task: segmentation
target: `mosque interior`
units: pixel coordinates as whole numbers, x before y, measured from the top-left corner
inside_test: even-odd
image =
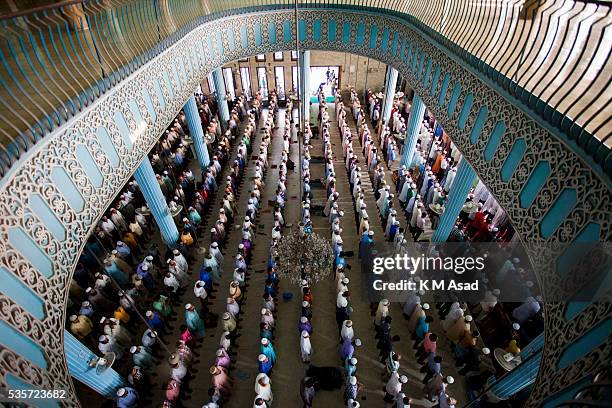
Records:
[[[3,27],[0,44],[0,206],[2,210],[0,273],[0,402],[6,406],[69,407],[466,407],[603,407],[611,404],[612,282],[609,241],[612,216],[612,164],[610,3],[604,1],[330,0],[30,0],[0,4]]]

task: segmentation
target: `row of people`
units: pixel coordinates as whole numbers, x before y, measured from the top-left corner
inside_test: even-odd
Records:
[[[381,363],[385,363],[385,370],[382,377],[386,380],[384,402],[392,402],[398,407],[410,406],[411,399],[402,392],[402,385],[408,381],[408,377],[399,374],[399,364],[401,356],[393,350],[393,344],[391,330],[392,319],[388,312],[389,302],[386,298],[379,302],[374,317],[374,324]],[[353,150],[352,133],[346,119],[343,101],[337,101],[338,115],[338,124],[341,130],[346,170],[349,177],[349,182],[355,205],[357,216],[356,221],[361,238],[360,245],[360,255],[363,259],[373,244],[374,232],[371,228],[364,195],[366,192],[362,190],[361,170],[357,156]],[[381,194],[377,201],[378,211],[387,239],[393,241],[399,229],[399,222],[394,219],[394,210],[392,206],[391,196]],[[363,139],[360,143],[364,146],[363,153],[367,155],[367,149],[374,145],[368,132],[362,132]],[[363,111],[358,107],[352,110],[357,113],[359,119]],[[358,105],[358,99],[354,98],[355,104]]]
[[[390,303],[388,299],[381,299],[375,312],[374,324],[379,341],[377,346],[380,350],[381,361],[385,364],[384,376],[387,380],[385,387],[385,401],[394,403],[398,407],[410,406],[412,400],[402,392],[402,387],[408,380],[407,376],[399,374],[401,355],[394,350],[392,331],[391,333],[392,319],[389,313]],[[399,240],[404,239],[393,205],[393,196],[385,181],[385,171],[378,166],[370,176],[375,195],[379,214],[386,239],[393,242],[398,249]],[[421,344],[429,333],[432,318],[426,315],[429,305],[425,302],[421,307],[420,302],[414,310],[410,310],[410,318],[408,322],[408,328],[412,335],[415,342],[415,348],[419,348]],[[350,132],[345,132],[347,135],[345,141],[347,145],[346,150],[349,156],[349,160],[353,173],[351,178],[354,182],[352,187],[361,185],[357,159],[352,151],[352,142]],[[360,131],[361,135],[360,140],[363,154],[367,157],[368,151],[375,143],[366,124],[362,122]],[[422,381],[428,385],[434,375],[434,371],[428,371]],[[440,368],[441,356],[433,356],[438,365],[433,368]],[[367,206],[362,201],[359,206],[365,211]],[[444,394],[444,401],[453,401]],[[362,112],[358,106],[353,112]],[[353,90],[353,100],[357,100],[356,95]],[[341,115],[341,121],[345,121],[345,115]],[[448,380],[452,383],[453,379],[449,376]],[[440,397],[442,391],[435,396]],[[385,143],[383,138],[380,143]]]
[[[128,384],[117,391],[117,406],[136,406],[139,398],[139,392],[149,385],[148,377],[160,358],[160,339],[166,332],[167,324],[175,319],[170,293],[161,289],[166,285],[159,285],[160,281],[168,281],[168,275],[174,281],[186,282],[190,250],[180,242],[175,249],[169,248],[163,258],[154,244],[144,251],[142,244],[151,232],[153,221],[149,210],[144,204],[136,182],[131,180],[126,190],[119,198],[118,206],[111,210],[110,219],[102,220],[98,236],[108,242],[118,232],[122,232],[126,226],[117,210],[123,210],[124,214],[131,215],[131,209],[137,204],[134,216],[135,225],[130,224],[129,230],[139,237],[135,246],[130,239],[120,241],[104,263],[104,278],[112,277],[113,285],[102,284],[103,278],[89,292],[88,305],[103,303],[101,296],[109,286],[118,285],[119,306],[112,317],[103,316],[100,320],[104,334],[98,340],[98,349],[103,353],[112,351],[120,359],[126,349],[130,351],[132,363],[128,376]],[[189,147],[189,137],[182,111],[153,150],[151,161],[160,174],[158,180],[167,198],[172,192],[181,196],[184,214],[188,215],[186,203],[194,203],[196,190],[195,175],[186,167],[194,155]],[[139,308],[144,306],[147,310],[144,317],[148,327],[137,341],[131,339],[133,333],[122,328],[122,324],[134,331],[133,318]],[[174,356],[181,355],[185,365],[192,359],[191,347],[179,339]],[[170,396],[176,390],[176,399],[180,388],[173,382]],[[142,262],[136,262],[137,257],[142,257]],[[208,203],[202,203],[204,208]],[[174,200],[179,200],[175,195]]]
[[[204,318],[207,318],[207,308],[209,295],[213,292],[212,287],[206,288],[206,283],[199,277],[194,286],[194,293],[200,301],[200,308],[190,303],[184,304],[185,326],[181,327],[176,351],[169,356],[170,376],[166,384],[165,398],[162,405],[167,408],[180,404],[180,400],[184,399],[189,391],[189,384],[195,352],[191,350],[198,345],[204,339],[206,331]],[[223,146],[213,158],[209,167],[202,172],[202,183],[200,188],[207,192],[210,199],[217,192],[223,167],[217,158],[221,157],[224,164],[228,161],[232,137],[228,129],[224,134],[219,145]],[[222,273],[223,261],[222,245],[225,237],[221,232],[231,222],[231,218],[220,216],[213,229],[220,240],[212,240],[202,266],[206,273],[219,277]],[[172,272],[164,277],[164,285],[173,298],[178,297],[179,293],[188,285],[186,271],[188,265],[168,260],[169,270],[174,272],[179,264],[185,267],[182,275],[174,276]],[[189,218],[184,218],[182,223],[193,226],[190,234],[196,239],[200,235],[202,219],[194,216],[193,212],[195,208],[191,207]],[[229,195],[223,197],[233,204],[235,197],[232,190]],[[210,393],[212,398],[218,397],[219,391],[212,387]],[[212,132],[217,125],[214,119],[207,131]],[[230,285],[230,294],[234,289],[234,285]],[[200,199],[196,193],[194,197],[196,201]],[[247,132],[249,138],[253,132]],[[231,179],[226,183],[231,185]],[[228,299],[228,309],[230,303]]]
[[[345,381],[344,390],[344,400],[347,407],[359,407],[358,397],[363,387],[356,376],[358,359],[355,352],[362,342],[355,335],[353,323],[350,319],[352,308],[350,304],[349,275],[349,266],[346,262],[342,236],[343,230],[341,225],[344,213],[339,204],[340,193],[335,189],[336,170],[334,164],[333,146],[330,132],[331,124],[329,119],[328,106],[323,95],[319,108],[320,112],[319,117],[323,138],[324,156],[326,160],[326,167],[325,171],[328,197],[329,222],[331,231],[331,240],[335,258],[336,302],[336,318],[340,345],[338,350],[340,359],[344,370]]]
[[[213,365],[208,369],[211,376],[210,400],[202,406],[209,408],[222,406],[231,394],[234,380],[230,373],[232,369],[232,356],[236,353],[238,334],[241,318],[241,314],[248,277],[247,272],[251,262],[254,238],[253,226],[261,207],[261,191],[263,184],[264,173],[257,175],[257,170],[267,159],[267,141],[264,133],[260,147],[260,151],[255,163],[253,186],[249,189],[245,213],[240,230],[241,239],[234,257],[228,259],[234,266],[225,302],[225,311],[221,317],[222,332]],[[259,116],[257,107],[247,112],[247,124],[242,132],[231,173],[226,179],[223,201],[219,213],[219,222],[211,231],[211,246],[225,246],[231,226],[238,217],[237,199],[241,192],[241,184],[245,177],[247,164],[253,149],[252,145],[258,127],[257,116]],[[194,292],[199,299],[212,293],[223,272],[220,268],[220,261],[225,266],[226,257],[218,257],[212,249],[206,254]],[[232,107],[236,117],[243,108],[241,103]]]
[[[259,374],[255,377],[254,389],[255,395],[252,408],[268,408],[272,405],[273,399],[271,376],[273,368],[277,360],[276,350],[273,344],[276,323],[275,319],[279,280],[277,269],[278,256],[276,249],[281,238],[284,225],[283,209],[280,205],[278,196],[281,195],[283,204],[285,199],[288,153],[289,145],[284,142],[288,137],[287,133],[290,128],[285,122],[285,133],[283,137],[281,160],[278,166],[278,182],[276,190],[276,204],[273,214],[273,221],[270,246],[268,253],[267,266],[267,276],[263,288],[263,297],[260,322],[260,339],[259,352],[257,360]],[[277,126],[278,114],[277,95],[274,90],[271,94],[268,116],[264,126],[266,150],[274,135],[274,130]]]

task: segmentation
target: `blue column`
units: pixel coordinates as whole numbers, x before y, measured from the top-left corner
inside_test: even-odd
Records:
[[[168,246],[173,247],[177,242],[179,238],[179,233],[168,207],[164,196],[162,192],[151,164],[148,158],[142,162],[134,173],[134,177],[141,190],[149,208],[159,227],[162,237]]]
[[[390,117],[394,99],[398,76],[398,72],[394,67],[389,66],[387,72],[385,83],[384,100],[383,102],[381,116],[383,123],[388,124]]]
[[[229,118],[229,111],[226,94],[226,90],[221,68],[218,68],[212,71],[212,77],[214,84],[216,92],[216,100],[217,102],[219,115],[222,127],[223,130],[227,129]]]
[[[192,95],[188,100],[184,107],[187,123],[194,146],[197,158],[201,169],[206,169],[210,163],[209,155],[207,146],[204,140],[204,135],[195,97]]]
[[[414,152],[419,135],[425,111],[425,105],[419,96],[415,94],[413,99],[406,131],[406,136],[402,151],[401,165],[409,168],[413,158]]]
[[[300,98],[302,106],[304,117],[306,121],[310,122],[310,95],[309,91],[310,87],[310,51],[306,50],[307,51],[300,51],[299,55],[300,61]]]
[[[499,380],[493,383],[487,394],[495,399],[504,400],[510,397],[534,382],[537,376],[542,356],[542,352],[540,351],[529,359],[525,360],[516,368]]]
[[[457,217],[462,209],[463,205],[476,177],[476,173],[465,159],[461,158],[458,166],[456,175],[450,190],[448,194],[448,198],[445,204],[445,211],[441,214],[438,227],[434,232],[431,239],[432,242],[446,242],[451,231],[455,224]]]
[[[108,368],[99,374],[96,372],[96,368],[89,367],[89,361],[93,358],[103,356],[97,356],[68,331],[64,329],[64,349],[69,370],[71,376],[106,398],[115,398],[117,390],[126,384],[125,379],[112,368]]]
[[[540,335],[535,338],[527,345],[521,348],[520,355],[523,362],[532,355],[539,351],[543,348],[544,342],[544,334],[543,331]]]

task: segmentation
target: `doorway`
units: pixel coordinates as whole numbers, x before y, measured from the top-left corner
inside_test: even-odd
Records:
[[[250,71],[249,67],[241,67],[240,70],[241,85],[242,85],[243,92],[247,100],[250,101],[252,97],[251,83],[250,78]]]
[[[282,66],[277,66],[274,68],[275,76],[276,89],[278,93],[278,99],[281,100],[285,100],[286,98],[285,80],[285,76],[284,67]]]
[[[257,73],[258,85],[262,100],[267,101],[268,99],[268,90],[267,73],[267,69],[264,67],[258,67],[257,69]]]
[[[237,99],[236,98],[235,88],[234,77],[233,72],[231,68],[223,68],[223,76],[224,76],[226,92],[228,92],[233,100]]]
[[[313,103],[318,101],[317,95],[320,88],[322,88],[328,102],[333,102],[336,90],[339,89],[340,83],[340,79],[339,77],[340,73],[339,66],[324,66],[314,67],[314,66],[310,68],[310,76],[309,93]]]

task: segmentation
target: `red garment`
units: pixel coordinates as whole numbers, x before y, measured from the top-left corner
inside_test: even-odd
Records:
[[[185,331],[181,333],[180,338],[185,344],[189,345],[193,345],[194,341],[194,337],[189,330],[190,329],[186,329]]]
[[[485,216],[483,212],[482,211],[478,211],[475,215],[474,220],[473,222],[475,227],[479,228],[482,225],[480,224],[486,223],[485,220]]]
[[[487,236],[489,232],[488,225],[484,220],[479,226],[476,232],[472,238],[473,241],[478,241],[482,238],[487,237]]]
[[[427,333],[425,336],[423,343],[423,347],[424,351],[428,354],[434,352],[432,353],[436,353],[437,345],[437,343],[430,340],[430,337],[431,333]]]

